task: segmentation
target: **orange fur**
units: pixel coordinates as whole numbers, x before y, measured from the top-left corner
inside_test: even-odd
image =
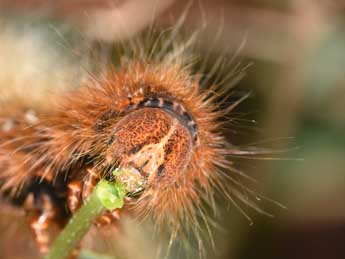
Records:
[[[132,62],[124,65],[119,69],[113,68],[96,78],[92,78],[76,90],[67,91],[55,96],[55,101],[50,108],[37,114],[37,121],[31,122],[19,116],[15,118],[19,123],[13,124],[11,128],[5,131],[0,131],[0,178],[3,182],[2,189],[4,193],[10,191],[15,197],[33,179],[44,179],[53,183],[62,173],[67,181],[84,177],[87,171],[83,169],[91,163],[100,175],[109,175],[114,165],[109,164],[106,153],[109,149],[108,140],[115,126],[122,117],[124,109],[128,106],[128,97],[141,99],[150,93],[171,97],[183,106],[193,117],[198,127],[198,141],[193,150],[188,164],[184,172],[176,172],[168,177],[163,181],[156,181],[148,185],[139,198],[129,204],[134,215],[142,218],[148,216],[152,217],[158,224],[167,224],[173,227],[174,232],[179,230],[183,221],[198,230],[198,218],[202,212],[203,202],[212,202],[215,188],[227,192],[229,187],[223,173],[229,168],[230,163],[227,159],[227,143],[221,132],[222,126],[219,120],[227,111],[219,109],[216,103],[218,96],[213,90],[201,90],[197,77],[192,77],[186,68],[177,63],[168,65],[157,63]],[[111,111],[113,115],[107,119],[103,116]]]

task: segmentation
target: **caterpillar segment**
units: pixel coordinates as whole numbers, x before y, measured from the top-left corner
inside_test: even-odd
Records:
[[[56,103],[48,110],[35,115],[35,120],[28,120],[24,115],[17,118],[1,118],[0,143],[0,179],[2,196],[16,206],[22,206],[27,198],[34,196],[30,209],[35,212],[31,225],[41,251],[46,253],[50,240],[46,231],[50,223],[57,223],[61,229],[87,198],[101,177],[111,178],[113,170],[120,168],[127,171],[130,177],[118,179],[126,183],[132,195],[131,201],[126,203],[130,208],[132,213],[139,217],[150,215],[159,225],[167,221],[170,225],[178,229],[182,222],[192,222],[196,220],[197,210],[203,200],[212,200],[212,188],[224,188],[220,171],[227,168],[229,164],[226,158],[225,141],[219,130],[220,125],[218,119],[225,114],[213,102],[212,91],[201,90],[197,81],[191,79],[188,72],[176,66],[170,68],[152,65],[146,66],[140,63],[135,63],[116,71],[110,71],[99,77],[98,81],[92,79],[80,88],[56,96]],[[95,223],[98,227],[114,223],[121,218],[121,210],[106,211]],[[131,185],[133,179],[142,185]]]

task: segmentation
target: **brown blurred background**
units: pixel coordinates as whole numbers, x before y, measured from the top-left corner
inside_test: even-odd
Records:
[[[30,0],[0,0],[0,15],[21,27],[21,21],[45,32],[54,24],[66,24],[73,27],[85,37],[104,44],[133,36],[150,25],[154,19],[162,29],[174,25],[182,13],[187,13],[182,29],[191,30],[203,29],[197,41],[201,54],[211,52],[213,56],[222,55],[230,58],[239,51],[237,59],[252,64],[247,70],[246,75],[235,90],[250,90],[253,94],[248,100],[242,103],[236,112],[242,120],[228,135],[235,144],[244,145],[254,142],[261,142],[256,145],[274,148],[292,149],[279,155],[282,159],[275,161],[250,160],[242,159],[236,161],[236,165],[250,175],[259,179],[258,189],[267,196],[284,204],[289,209],[285,210],[267,204],[267,209],[275,214],[275,218],[269,218],[252,211],[248,212],[255,222],[252,226],[236,209],[220,210],[218,221],[220,226],[215,232],[216,254],[210,251],[208,257],[223,259],[274,258],[289,259],[328,259],[345,258],[345,66],[345,2],[338,0],[240,0],[193,1],[153,0],[123,0],[119,1],[103,0],[48,1]],[[143,252],[127,258],[151,258]],[[52,38],[50,47],[59,46],[59,37]],[[211,40],[220,32],[220,36],[215,43]],[[71,37],[69,32],[61,38]]]

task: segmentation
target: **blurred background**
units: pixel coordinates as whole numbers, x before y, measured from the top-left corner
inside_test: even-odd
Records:
[[[244,208],[253,221],[253,225],[235,208],[222,203],[217,218],[218,226],[214,231],[216,251],[207,251],[207,258],[228,259],[268,258],[295,259],[328,259],[345,258],[345,46],[345,2],[338,0],[208,0],[191,1],[173,0],[60,0],[54,1],[32,0],[0,0],[1,29],[0,34],[0,65],[17,69],[22,66],[26,68],[22,82],[33,75],[44,77],[47,83],[53,77],[62,84],[78,85],[79,79],[83,77],[82,65],[92,66],[92,62],[78,53],[78,49],[109,46],[113,43],[134,36],[155,22],[161,31],[178,23],[180,16],[185,16],[181,31],[193,31],[202,29],[197,39],[198,56],[211,55],[209,67],[220,56],[230,60],[234,57],[243,64],[251,64],[242,80],[237,84],[235,91],[249,91],[253,94],[237,108],[234,115],[234,127],[226,133],[232,143],[242,146],[251,144],[278,150],[283,149],[288,151],[272,156],[282,158],[277,160],[247,159],[236,159],[235,165],[259,181],[255,188],[261,193],[285,205],[287,210],[262,202],[261,207],[274,214],[274,218],[267,217],[248,208]],[[141,239],[136,229],[129,232],[136,238],[132,246],[121,240],[125,256],[120,258],[152,258],[151,233]],[[0,231],[0,253],[7,258],[25,258],[14,252]],[[27,244],[25,240],[17,238],[17,244]],[[42,59],[45,52],[49,52],[49,59]],[[62,67],[70,72],[58,73]],[[181,255],[174,258],[185,258]],[[1,80],[7,76],[2,74]]]

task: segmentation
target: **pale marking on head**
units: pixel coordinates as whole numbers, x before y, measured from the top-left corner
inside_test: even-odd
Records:
[[[126,163],[132,163],[139,167],[142,167],[143,171],[149,172],[149,178],[154,177],[153,173],[157,171],[158,167],[164,163],[165,154],[164,147],[167,143],[173,134],[174,134],[179,122],[178,119],[174,118],[173,124],[166,135],[161,139],[159,143],[146,145],[143,147],[136,153],[130,156],[126,159]],[[145,164],[146,160],[148,162]]]

